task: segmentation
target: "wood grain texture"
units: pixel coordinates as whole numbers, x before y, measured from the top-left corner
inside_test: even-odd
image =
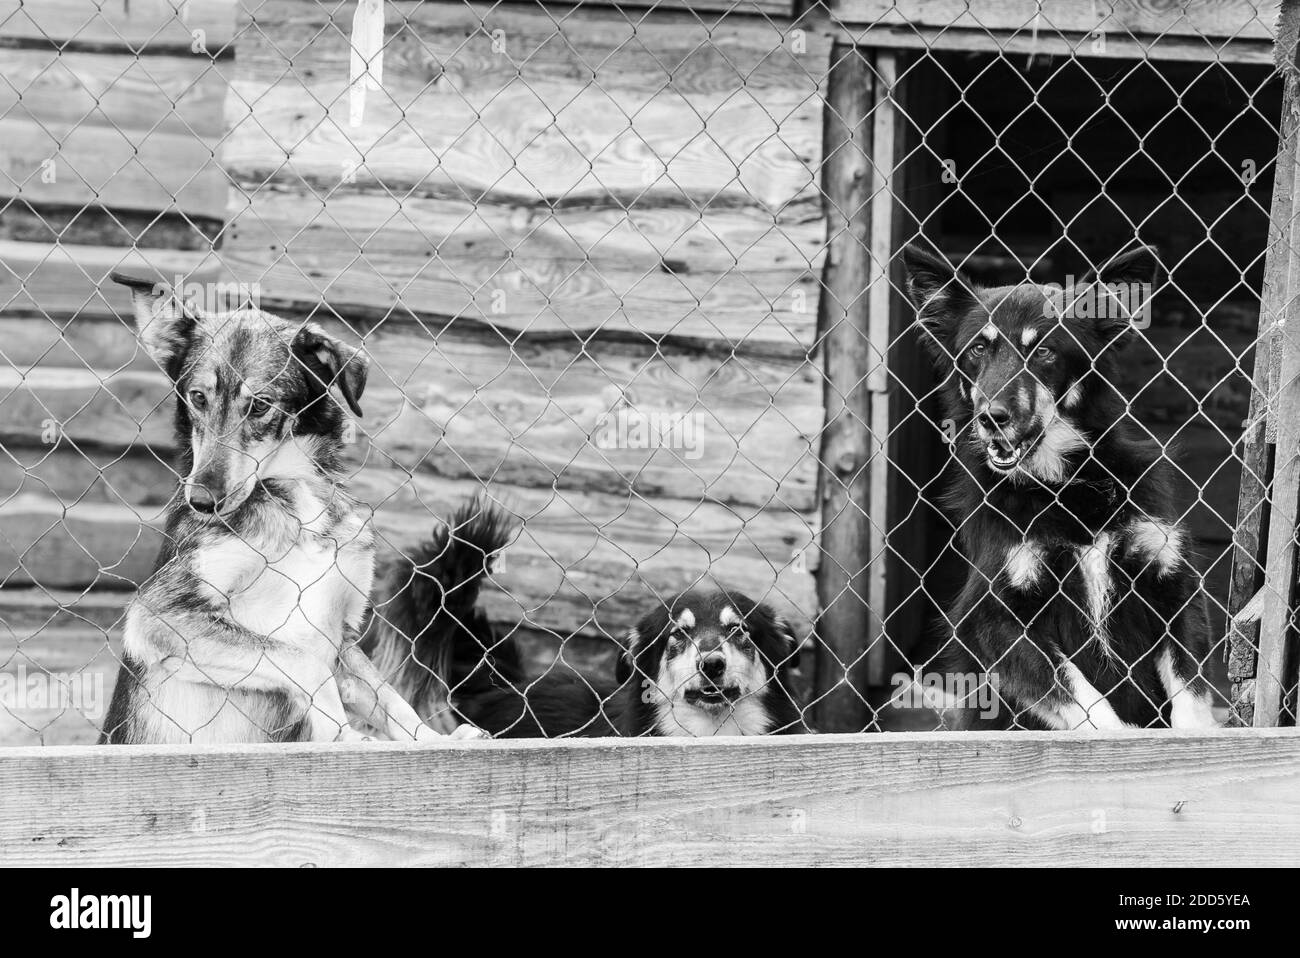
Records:
[[[373,461],[452,478],[489,478],[504,483],[715,501],[806,512],[814,507],[815,467],[811,445],[822,423],[819,374],[811,364],[597,342],[586,346],[557,343],[492,343],[393,321],[360,331],[338,321],[325,321],[326,329],[348,342],[361,342],[372,362],[361,424],[362,442],[351,449],[351,462]],[[172,452],[170,388],[124,321],[58,323],[34,318],[0,320],[0,354],[14,369],[0,369],[0,439],[48,453],[52,429],[84,450],[88,444],[119,452],[129,444],[148,447],[164,458]],[[642,430],[668,428],[658,440]]]
[[[19,106],[0,122],[0,198],[19,198],[33,204],[54,203],[76,206],[92,204],[136,210],[179,211],[198,216],[221,217],[227,204],[227,180],[215,160],[215,147],[192,135],[42,121]],[[51,168],[54,172],[53,182],[44,174]]]
[[[814,681],[817,727],[835,732],[863,731],[872,717],[866,701],[869,651],[880,635],[880,620],[871,611],[872,513],[870,460],[873,396],[867,376],[882,358],[872,354],[868,291],[871,280],[872,193],[878,183],[872,163],[875,128],[871,113],[880,96],[867,52],[838,44],[833,51],[824,176],[830,253],[822,276],[826,292],[819,306],[819,336],[823,341],[825,427],[818,452],[821,532],[817,582],[819,605],[817,660]]]
[[[821,31],[804,27],[795,53],[795,39],[780,21],[734,17],[709,25],[686,13],[631,17],[604,7],[552,10],[532,4],[493,7],[460,3],[389,4],[383,92],[371,93],[361,127],[348,125],[347,34],[352,10],[275,0],[250,6],[251,29],[240,44],[237,76],[227,113],[234,124],[226,161],[237,177],[319,177],[332,187],[340,183],[343,161],[355,160],[358,181],[426,190],[451,187],[453,196],[492,194],[529,200],[631,198],[681,200],[687,187],[713,205],[727,200],[777,210],[798,199],[815,202],[821,104],[817,94],[824,79],[826,48]]]
[[[91,53],[50,49],[18,49],[5,51],[3,75],[6,82],[0,85],[0,115],[11,118],[28,115],[46,123],[72,124],[174,134],[216,144],[224,130],[223,114],[230,64],[192,56],[152,56],[143,59],[129,54]]]
[[[913,24],[934,27],[961,27],[982,30],[1032,30],[1037,20],[1041,30],[1088,32],[1098,30],[1139,35],[1204,36],[1273,39],[1280,0],[1186,0],[1174,4],[1158,0],[1110,0],[1092,5],[1074,0],[832,0],[832,13],[840,22],[855,24]]]
[[[951,28],[917,25],[902,27],[877,24],[841,24],[839,40],[868,47],[891,48],[925,51],[951,51],[1074,57],[1090,57],[1131,60],[1272,64],[1274,43],[1271,38],[1228,38],[1204,36],[1136,36],[1108,32],[1103,43],[1097,43],[1094,34],[1041,30],[1036,37],[1031,29],[1019,31]]]
[[[222,160],[247,197],[236,197],[225,255],[237,277],[263,283],[283,307],[326,299],[337,307],[377,309],[484,323],[512,334],[706,341],[797,356],[812,344],[820,247],[816,184],[826,50],[823,29],[736,15],[713,21],[667,10],[640,17],[593,5],[569,11],[536,5],[390,4],[384,90],[370,93],[362,125],[348,122],[346,25],[351,12],[280,1],[247,5],[250,20],[227,110],[233,126]]]
[[[0,750],[7,800],[0,807],[0,862],[9,865],[657,865],[916,865],[1189,866],[1218,864],[1287,865],[1300,855],[1300,738],[1293,730],[1225,730],[1211,733],[1135,732],[1103,736],[1045,733],[831,735],[721,740],[665,740],[260,746],[240,748],[116,747],[21,748]]]
[[[173,0],[133,0],[129,3],[91,2],[84,0],[0,0],[0,38],[51,43],[75,43],[144,52],[192,48],[194,29],[203,30],[206,48],[215,54],[232,40],[237,0],[190,0],[183,4]],[[183,18],[177,10],[182,7],[186,10]]]

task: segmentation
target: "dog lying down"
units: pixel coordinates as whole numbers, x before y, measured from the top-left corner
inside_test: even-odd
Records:
[[[118,744],[325,741],[365,738],[349,724],[351,717],[399,741],[439,737],[382,677],[354,641],[363,620],[373,577],[373,546],[368,511],[348,495],[341,480],[340,461],[345,415],[329,390],[334,385],[357,416],[367,373],[367,359],[311,324],[295,324],[251,307],[213,314],[179,302],[150,281],[114,273],[112,279],[130,288],[139,337],[148,354],[167,372],[177,395],[174,429],[182,484],[166,512],[165,541],[152,575],[139,589],[126,614],[123,661],[100,741]],[[456,737],[478,737],[480,731],[463,725]]]

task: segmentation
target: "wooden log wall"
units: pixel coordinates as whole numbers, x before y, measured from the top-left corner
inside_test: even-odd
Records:
[[[135,343],[124,293],[104,280],[112,268],[151,270],[163,279],[256,284],[262,307],[296,318],[314,317],[369,352],[372,370],[352,461],[355,492],[375,505],[386,546],[409,547],[461,498],[485,487],[526,523],[488,602],[496,618],[550,638],[542,660],[562,641],[586,665],[632,624],[644,600],[712,579],[770,600],[807,632],[815,611],[816,449],[824,408],[814,343],[824,230],[819,183],[828,29],[790,19],[784,3],[683,3],[638,10],[601,5],[388,3],[383,90],[369,92],[362,124],[351,126],[347,89],[352,5],[294,0],[192,1],[182,23],[168,3],[135,1],[94,13],[73,2],[24,7],[0,1],[0,36],[7,44],[0,118],[0,264],[0,441],[10,453],[0,458],[0,651],[31,666],[88,655],[113,675],[116,609],[153,565],[162,507],[175,483],[167,382]],[[600,438],[601,417],[619,408],[692,417],[695,448],[612,448]],[[47,729],[0,723],[0,741],[87,741],[89,723],[54,714]],[[40,179],[42,159],[60,160],[55,182]]]

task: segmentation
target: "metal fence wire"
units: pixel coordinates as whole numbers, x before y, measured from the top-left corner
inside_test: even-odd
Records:
[[[1164,725],[1184,714],[1219,723],[1294,724],[1290,554],[1295,503],[1275,503],[1275,465],[1294,456],[1279,403],[1296,376],[1283,333],[1290,194],[1271,199],[1279,154],[1290,164],[1271,8],[1123,15],[1109,4],[842,2],[830,8],[765,0],[614,4],[173,0],[42,3],[0,1],[0,588],[0,742],[94,742],[124,662],[155,648],[171,679],[134,680],[168,737],[207,742],[243,720],[279,737],[304,713],[260,710],[240,689],[288,688],[288,701],[380,737],[394,715],[375,676],[356,692],[355,642],[427,725],[446,732],[467,721],[504,736],[948,729],[972,719],[1005,727],[1100,726],[1094,694],[1115,703],[1127,724]],[[166,691],[208,682],[206,706]],[[1126,268],[1108,280],[1107,264],[1147,245]],[[1277,707],[1252,712],[1262,680]]]

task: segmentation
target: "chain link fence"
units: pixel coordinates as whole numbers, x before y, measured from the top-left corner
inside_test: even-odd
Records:
[[[639,706],[664,702],[682,732],[947,729],[960,702],[1010,727],[1050,724],[1019,689],[1059,630],[1128,630],[1049,664],[1089,669],[1098,693],[1138,703],[1129,724],[1167,724],[1178,693],[1155,677],[1168,635],[1189,663],[1188,694],[1207,700],[1218,723],[1251,715],[1257,666],[1274,677],[1279,707],[1267,724],[1294,722],[1295,662],[1288,651],[1290,592],[1267,549],[1280,397],[1291,383],[1265,260],[1283,276],[1290,222],[1270,215],[1285,84],[1272,65],[1273,13],[1244,5],[1201,23],[1191,14],[1125,18],[1084,4],[653,2],[638,6],[232,0],[0,4],[0,740],[11,744],[94,741],[123,661],[122,637],[132,594],[163,595],[161,618],[240,602],[195,555],[211,548],[212,530],[189,517],[203,458],[194,422],[237,395],[252,358],[340,347],[334,361],[281,362],[335,385],[340,468],[318,504],[330,516],[356,501],[377,554],[373,592],[363,576],[280,577],[297,589],[282,617],[306,614],[307,590],[327,582],[375,600],[366,648],[382,674],[431,726],[448,732],[463,720],[509,735],[664,734],[666,720],[633,721]],[[972,532],[1018,486],[970,463],[971,438],[1008,454],[1006,424],[981,420],[971,392],[1052,401],[1055,417],[1085,419],[1067,387],[1105,377],[1134,443],[1156,452],[1137,475],[1117,475],[1112,427],[1081,434],[1068,476],[1033,522],[1071,510],[1070,480],[1099,467],[1111,474],[1109,511],[1066,558],[1038,556],[1051,584],[1021,637],[990,657],[970,591],[1030,575]],[[1021,342],[1019,378],[992,387],[962,365],[969,336],[934,355],[910,298],[903,248],[920,245],[960,268],[946,294],[976,289],[1001,324],[1025,285],[1056,283],[1062,293],[1139,243],[1159,249],[1160,274],[1127,306],[1127,337],[1113,364],[1093,350],[1069,383],[1033,365]],[[161,283],[145,327],[252,304],[255,346],[237,355],[215,332],[178,391],[168,352],[142,342],[130,290],[108,279],[113,270]],[[266,445],[277,397],[245,396],[214,447],[250,464],[252,490],[295,429]],[[1142,530],[1160,527],[1183,589],[1117,571]],[[682,694],[733,721],[694,727],[671,705]],[[1204,643],[1183,643],[1171,624],[1205,604]],[[231,533],[275,570],[261,525]],[[1255,622],[1285,621],[1280,640],[1259,656]],[[346,393],[353,348],[369,359],[361,389]],[[714,607],[678,597],[724,587],[738,596]],[[245,580],[243,602],[286,603]],[[1144,484],[1167,474],[1156,513]],[[708,660],[726,660],[725,681],[706,676]]]

